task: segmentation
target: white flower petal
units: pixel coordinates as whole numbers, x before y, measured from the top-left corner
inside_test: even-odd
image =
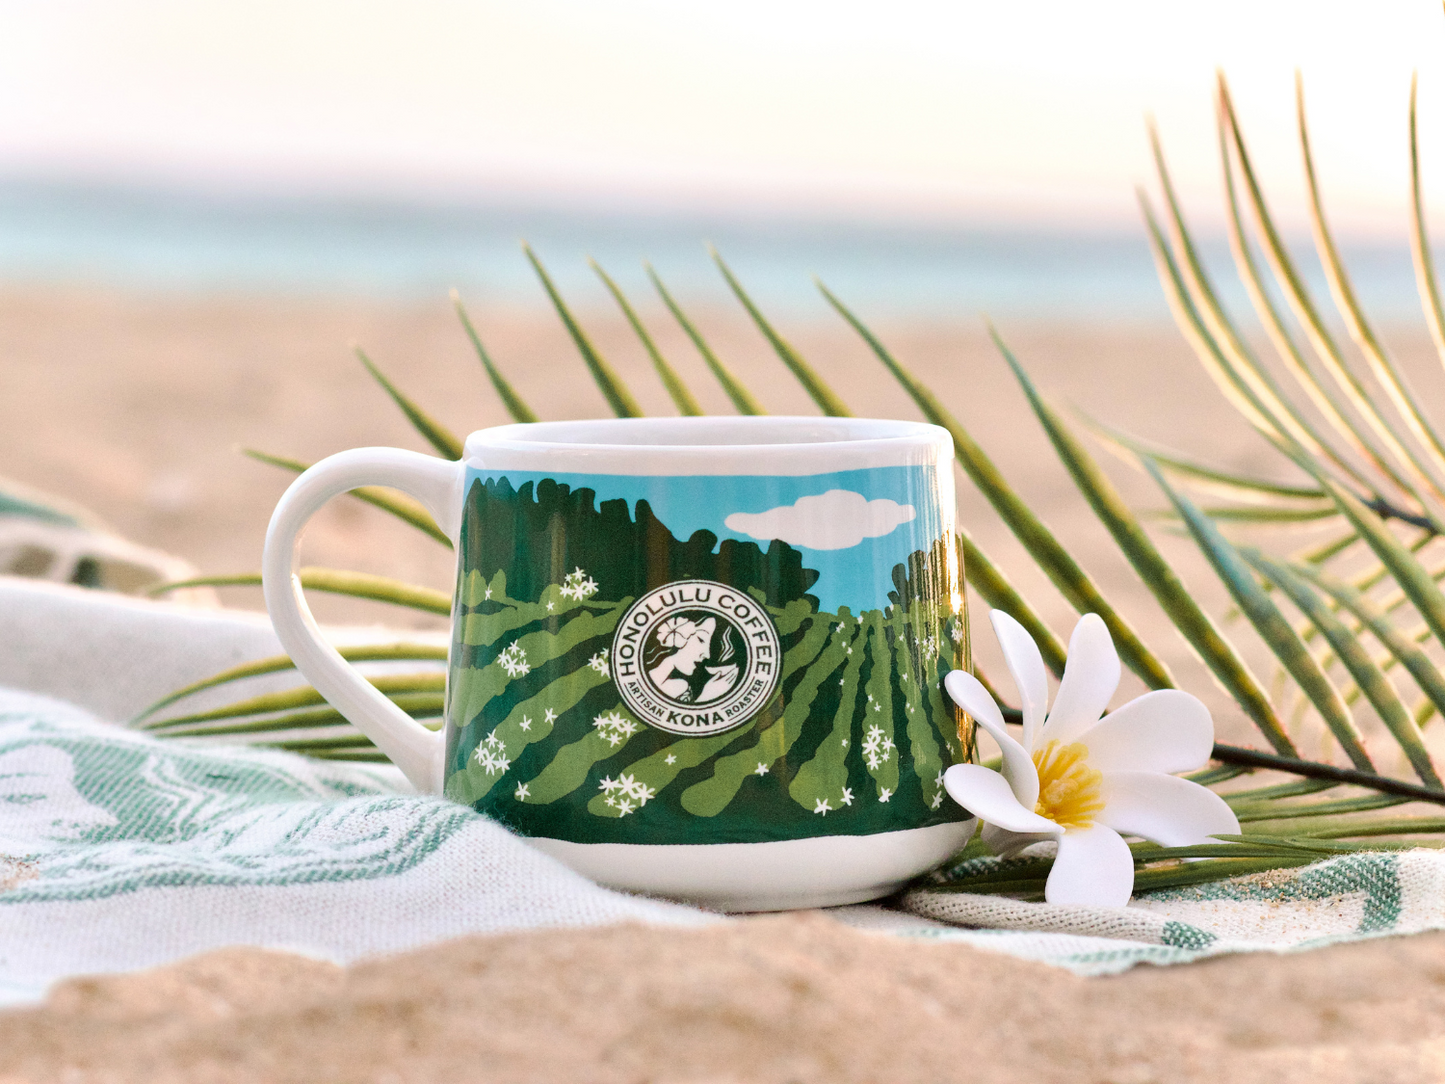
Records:
[[[1036,843],[1057,839],[1057,833],[1046,835],[1035,833],[1023,833],[1015,832],[985,823],[980,830],[982,840],[996,856],[1009,857]]]
[[[1020,623],[1002,610],[992,610],[990,619],[1008,667],[1018,690],[1023,721],[1023,744],[1026,749],[1033,750],[1036,736],[1046,715],[1048,689],[1046,668],[1036,643]]]
[[[1178,690],[1167,689],[1146,693],[1109,714],[1077,739],[1089,749],[1089,766],[1102,771],[1147,771],[1169,774],[1196,769],[1208,761],[1213,747],[1214,727],[1208,709],[1194,696]]]
[[[1020,804],[1003,775],[978,765],[962,764],[950,767],[944,774],[944,786],[955,802],[984,821],[1015,832],[1037,833],[1056,837],[1062,831],[1059,826]]]
[[[999,745],[1003,758],[1003,775],[1021,805],[1031,810],[1038,800],[1039,784],[1037,770],[1028,751],[1008,733],[1000,710],[983,685],[972,675],[962,670],[953,670],[944,678],[944,687],[949,697],[991,735]]]
[[[1116,689],[1121,676],[1120,663],[1107,628],[1102,619],[1094,614],[1084,614],[1076,626],[1070,640],[1064,674],[1042,733],[1042,739],[1071,742],[1100,719]]]
[[[1213,842],[1209,837],[1216,834],[1239,834],[1239,823],[1234,813],[1220,796],[1205,787],[1174,776],[1145,772],[1104,772],[1101,789],[1106,806],[1098,818],[1100,822],[1121,833],[1138,836],[1166,846],[1185,846]]]
[[[1101,823],[1090,828],[1066,831],[1059,841],[1059,849],[1045,887],[1045,898],[1048,903],[1106,907],[1121,907],[1127,904],[1132,893],[1135,866],[1129,848],[1117,832]]]

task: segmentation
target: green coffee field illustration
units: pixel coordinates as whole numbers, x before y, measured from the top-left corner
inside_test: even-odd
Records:
[[[739,842],[829,834],[866,834],[963,819],[941,788],[945,767],[972,754],[971,733],[940,693],[940,677],[963,662],[959,569],[943,538],[895,568],[888,607],[824,613],[808,590],[818,578],[797,549],[775,539],[765,547],[700,531],[680,542],[644,501],[597,500],[594,491],[545,480],[515,487],[504,477],[472,480],[463,532],[448,710],[454,728],[447,754],[447,793],[525,834],[588,842]],[[781,646],[781,681],[763,708],[745,723],[722,733],[685,737],[646,725],[628,710],[613,680],[611,652],[619,623],[637,598],[668,583],[697,580],[727,584],[767,611]]]

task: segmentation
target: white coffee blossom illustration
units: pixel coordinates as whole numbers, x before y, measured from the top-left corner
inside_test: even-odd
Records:
[[[634,720],[614,710],[597,716],[592,720],[596,731],[614,748],[638,731],[639,726]]]
[[[509,677],[513,679],[524,676],[530,672],[531,666],[526,660],[526,655],[519,642],[515,641],[497,656],[496,662],[505,669]]]
[[[597,593],[598,585],[582,568],[578,567],[566,576],[559,590],[563,597],[579,602],[591,597]]]
[[[861,749],[864,755],[869,770],[875,770],[890,759],[896,747],[891,738],[887,737],[881,728],[876,725],[871,725],[866,733]]]
[[[587,665],[602,676],[604,678],[610,677],[610,670],[608,661],[609,653],[609,649],[604,648],[592,656]]]
[[[944,776],[949,795],[960,805],[987,823],[982,837],[997,853],[1012,854],[1035,842],[1057,840],[1058,851],[1044,891],[1048,903],[1123,907],[1132,895],[1135,862],[1124,836],[1137,836],[1169,847],[1213,843],[1213,836],[1239,834],[1238,820],[1223,799],[1209,789],[1172,774],[1201,767],[1210,757],[1215,729],[1207,708],[1193,696],[1173,688],[1149,692],[1104,716],[1122,673],[1106,624],[1095,614],[1083,615],[1071,638],[1064,674],[1047,716],[1047,675],[1038,647],[1021,625],[1002,611],[992,611],[992,623],[1022,701],[1022,742],[1007,732],[1001,711],[982,684],[968,672],[954,669],[944,680],[946,693],[997,741],[1003,755],[1001,774],[977,764],[954,764]]]
[[[656,790],[636,779],[633,775],[624,773],[617,779],[606,777],[599,782],[599,788],[605,796],[605,804],[617,811],[619,816],[625,816],[629,813],[646,805],[647,801],[656,796]]]
[[[510,760],[506,755],[505,745],[494,731],[476,748],[474,758],[478,765],[486,771],[488,775],[504,774],[511,764]]]

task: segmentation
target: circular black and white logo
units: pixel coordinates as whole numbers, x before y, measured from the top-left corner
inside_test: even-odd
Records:
[[[748,594],[710,580],[685,580],[659,587],[638,598],[619,622],[610,657],[612,675],[622,699],[639,720],[664,731],[694,736],[715,734],[740,726],[757,714],[776,690],[782,673],[779,635],[767,611]]]

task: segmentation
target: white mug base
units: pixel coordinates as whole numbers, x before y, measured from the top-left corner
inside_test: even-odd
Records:
[[[937,866],[968,843],[977,823],[972,820],[869,835],[841,835],[769,842],[672,845],[601,843],[587,844],[530,836],[525,841],[597,883],[621,890],[669,898],[724,912],[753,912],[836,906],[867,901],[891,894],[915,876]]]

